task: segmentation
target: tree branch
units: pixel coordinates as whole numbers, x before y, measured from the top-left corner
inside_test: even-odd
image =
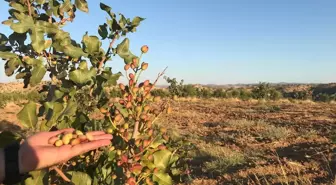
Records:
[[[31,16],[31,7],[30,0],[26,0],[28,7],[29,16]]]
[[[158,81],[165,73],[165,71],[166,71],[168,67],[167,67],[160,73],[159,73],[157,78],[151,87],[150,91],[151,90],[152,90],[155,86]],[[149,90],[145,95],[149,94],[150,92]]]
[[[72,182],[71,181],[58,167],[54,166],[55,167],[51,167],[51,170],[55,170],[61,177],[64,181],[68,182]]]

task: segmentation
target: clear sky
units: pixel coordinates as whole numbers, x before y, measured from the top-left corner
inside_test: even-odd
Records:
[[[260,81],[275,82],[306,82],[321,83],[336,82],[336,0],[210,0],[206,1],[202,0],[136,0],[105,0],[104,3],[110,5],[115,12],[120,12],[130,18],[137,15],[147,18],[139,27],[137,32],[130,35],[131,43],[131,49],[139,55],[139,48],[146,43],[150,48],[149,53],[143,58],[150,64],[149,69],[145,74],[146,78],[154,79],[158,72],[168,66],[167,76],[183,79],[188,83],[218,84],[239,83],[256,83]],[[81,40],[83,34],[87,31],[91,34],[97,34],[97,27],[105,21],[106,14],[99,7],[99,1],[88,0],[90,11],[88,15],[79,12],[73,24],[65,27],[77,41]],[[0,19],[5,20],[8,16],[6,2],[0,0]],[[114,67],[114,71],[120,71],[123,65],[121,59],[115,59],[110,65]],[[0,70],[0,82],[12,80],[3,74],[3,66]],[[9,30],[6,26],[0,25],[0,32],[8,34]],[[108,43],[104,43],[105,48]]]

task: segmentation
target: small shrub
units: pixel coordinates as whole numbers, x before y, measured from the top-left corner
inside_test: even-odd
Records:
[[[202,88],[204,89],[197,89],[197,96],[201,98],[211,98],[213,95],[210,89]]]
[[[197,94],[197,90],[193,85],[189,84],[187,85],[183,85],[182,88],[182,96],[185,97],[195,97]]]
[[[151,95],[154,96],[164,97],[168,97],[172,95],[169,93],[169,91],[162,89],[155,89],[151,91]]]
[[[260,133],[260,136],[264,139],[268,139],[273,141],[277,140],[286,139],[290,134],[291,133],[287,128],[283,127],[278,127],[271,125],[267,125],[264,130],[263,129]]]
[[[216,146],[218,145],[200,143],[198,146],[201,151],[201,152],[198,157],[202,156],[209,159],[209,161],[205,162],[204,169],[202,169],[206,172],[214,174],[222,174],[226,172],[230,167],[234,167],[238,165],[244,164],[246,161],[244,154],[226,147]]]
[[[214,90],[213,93],[213,97],[218,98],[225,98],[226,96],[226,94],[224,90],[220,88],[218,88]]]

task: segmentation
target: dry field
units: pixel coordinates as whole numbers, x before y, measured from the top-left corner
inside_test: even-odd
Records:
[[[162,118],[159,122],[181,134],[196,145],[195,151],[191,151],[192,158],[190,162],[194,179],[193,184],[334,184],[336,172],[336,145],[330,141],[331,133],[336,131],[336,104],[305,102],[298,102],[292,103],[288,101],[269,102],[261,101],[212,100],[197,100],[180,100],[173,103],[175,113]]]
[[[161,117],[156,123],[161,124],[195,144],[195,149],[190,151],[191,184],[302,184],[335,184],[336,166],[336,145],[332,143],[330,138],[333,132],[336,132],[336,104],[332,103],[296,102],[290,102],[286,100],[274,102],[256,101],[222,100],[211,99],[207,100],[191,99],[181,99],[172,103],[174,109],[174,113]],[[20,111],[22,104],[18,103],[8,103],[5,107],[0,109],[0,130],[17,129],[16,113]]]

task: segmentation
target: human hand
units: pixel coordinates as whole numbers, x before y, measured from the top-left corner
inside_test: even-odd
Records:
[[[93,141],[88,142],[79,144],[74,146],[68,145],[64,145],[60,147],[56,147],[48,143],[50,138],[62,133],[67,132],[73,132],[75,129],[65,129],[61,130],[52,132],[41,132],[28,138],[28,139],[21,144],[19,152],[19,165],[20,173],[25,173],[30,171],[42,169],[54,165],[65,162],[69,160],[74,157],[95,149],[105,146],[109,145],[113,136],[102,131],[89,132],[93,137]]]

